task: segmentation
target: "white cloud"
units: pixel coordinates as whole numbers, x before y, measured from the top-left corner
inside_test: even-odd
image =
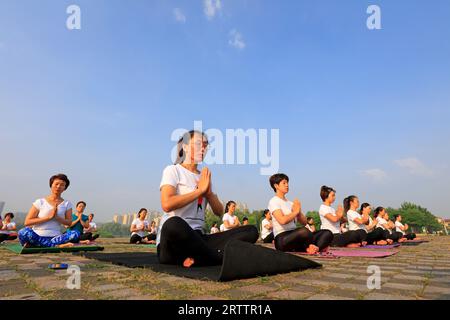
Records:
[[[372,169],[369,169],[361,171],[360,172],[361,175],[371,178],[373,181],[380,182],[386,179],[387,177],[387,175],[383,170],[376,168]]]
[[[222,7],[221,0],[205,0],[203,1],[204,7],[204,12],[206,16],[208,19],[209,20],[213,19],[217,13],[221,10]]]
[[[401,159],[393,161],[397,164],[397,165],[408,170],[410,174],[419,176],[423,176],[427,177],[433,175],[433,171],[424,164],[418,159],[413,157],[409,158]]]
[[[240,50],[244,49],[246,45],[244,41],[242,35],[236,30],[234,29],[230,31],[229,38],[229,45]]]
[[[176,7],[173,11],[174,16],[176,21],[181,23],[185,23],[186,21],[186,17],[184,13],[183,13],[181,9],[177,8]]]

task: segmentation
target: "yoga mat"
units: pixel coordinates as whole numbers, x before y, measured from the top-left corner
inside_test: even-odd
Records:
[[[361,249],[392,249],[399,247],[401,245],[398,243],[390,245],[368,245],[361,247]],[[356,248],[359,249],[360,249],[360,248]]]
[[[210,266],[194,266],[190,268],[185,268],[180,265],[168,265],[159,263],[156,253],[146,253],[140,252],[136,253],[112,253],[108,254],[100,253],[77,253],[80,255],[89,258],[107,262],[132,268],[139,267],[148,268],[156,272],[160,272],[182,277],[198,279],[206,279],[216,281],[230,281],[235,280],[304,270],[311,268],[320,268],[322,265],[314,261],[282,252],[266,248],[237,240],[231,240],[225,247],[222,265]]]
[[[75,245],[72,247],[63,248],[51,247],[37,247],[23,248],[19,243],[10,244],[2,245],[1,247],[16,253],[21,254],[45,253],[71,252],[86,251],[100,251],[105,248],[97,245]]]
[[[327,253],[324,253],[310,254],[303,252],[293,252],[293,254],[297,255],[304,256],[312,258],[316,258],[333,259],[337,259],[340,257],[336,255],[335,255],[331,252]]]
[[[422,243],[427,243],[430,241],[424,240],[408,240],[400,243],[401,245],[412,246],[418,245]]]
[[[367,250],[360,249],[358,250],[350,250],[330,249],[330,250],[334,256],[335,255],[339,257],[357,257],[378,258],[382,258],[394,255],[399,251],[389,250],[391,251]]]

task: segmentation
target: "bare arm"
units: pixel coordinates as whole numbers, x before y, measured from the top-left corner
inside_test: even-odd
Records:
[[[43,223],[51,220],[55,216],[56,212],[57,211],[53,210],[53,213],[48,215],[47,217],[40,218],[38,217],[39,211],[36,207],[32,206],[29,211],[25,219],[24,225],[27,227]]]
[[[80,218],[80,223],[82,224],[83,228],[89,228],[89,222],[88,220],[84,221]]]
[[[219,199],[217,195],[213,193],[210,193],[205,196],[213,212],[216,216],[221,216],[224,209],[222,204]]]
[[[72,209],[67,209],[65,213],[65,217],[64,218],[60,218],[56,213],[55,218],[55,219],[60,223],[66,226],[70,226],[72,223]]]
[[[132,224],[130,228],[130,232],[137,232],[141,230],[137,228],[135,224]]]
[[[161,201],[162,209],[166,212],[170,212],[177,209],[184,207],[189,204],[196,200],[203,194],[201,189],[197,189],[190,193],[179,195],[176,194],[176,188],[170,185],[165,185],[161,187]]]

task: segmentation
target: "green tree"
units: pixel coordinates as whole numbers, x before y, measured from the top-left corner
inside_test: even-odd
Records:
[[[126,237],[130,236],[131,232],[130,231],[130,227],[128,226],[123,225],[111,222],[112,223],[106,223],[99,226],[98,231],[97,233],[101,235],[100,236],[104,238],[119,237]]]
[[[319,213],[316,211],[308,211],[306,215],[306,217],[312,217],[314,221],[314,223],[316,230],[320,230],[321,225]]]
[[[386,212],[387,211],[391,220],[395,221],[394,216],[398,214],[402,215],[402,223],[410,225],[410,232],[414,232],[418,233],[422,232],[423,228],[429,233],[442,230],[442,225],[438,223],[437,218],[427,209],[413,203],[408,202],[404,202],[399,209],[390,208],[386,208]]]

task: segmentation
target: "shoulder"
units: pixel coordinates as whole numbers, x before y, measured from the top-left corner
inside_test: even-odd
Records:
[[[44,203],[45,199],[43,198],[38,198],[40,199],[36,199],[33,203],[33,207],[34,206],[39,209]]]
[[[269,205],[273,205],[278,204],[282,201],[281,200],[279,197],[276,196],[272,197],[269,201]]]

